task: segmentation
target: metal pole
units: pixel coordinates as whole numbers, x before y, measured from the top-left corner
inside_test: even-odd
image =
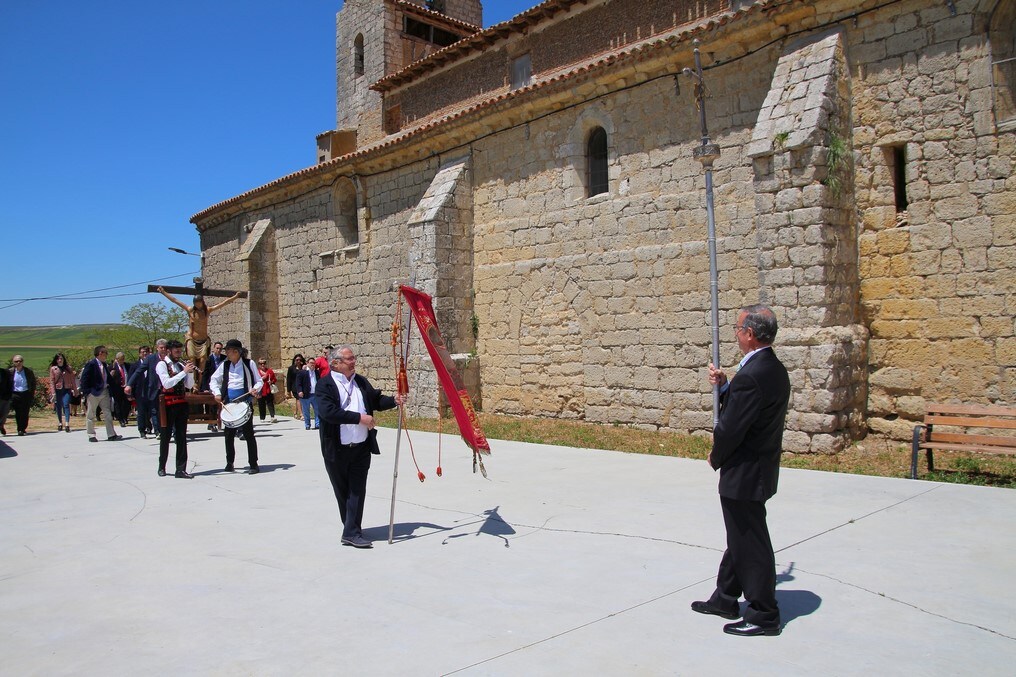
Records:
[[[719,332],[718,281],[712,167],[714,161],[720,157],[719,145],[711,143],[706,122],[704,84],[703,79],[699,46],[699,40],[695,39],[694,53],[695,71],[685,68],[684,72],[696,79],[695,94],[699,111],[701,131],[701,145],[693,151],[694,157],[702,163],[705,173],[707,221],[707,240],[710,267],[711,327],[711,358],[714,365],[719,369]],[[714,429],[718,423],[719,409],[719,385],[713,385],[713,417]]]
[[[396,498],[396,491],[398,474],[399,458],[402,425],[404,409],[404,405],[399,405],[399,418],[397,430],[397,440],[394,460],[393,481],[388,543],[392,545],[394,536],[394,518]]]

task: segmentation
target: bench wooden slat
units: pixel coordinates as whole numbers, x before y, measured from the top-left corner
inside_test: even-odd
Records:
[[[995,405],[971,405],[949,404],[927,404],[925,410],[927,414],[933,414],[937,413],[948,414],[973,415],[996,416],[1005,416],[1016,417],[1016,407],[1011,407]]]
[[[1007,420],[983,417],[930,415],[925,416],[925,424],[931,425],[976,427],[1010,429],[1016,429],[1016,418]]]
[[[973,451],[1007,455],[1016,454],[1016,447],[983,446],[974,444],[959,443],[951,442],[933,442],[931,443],[921,443],[920,449],[954,450],[955,451]]]
[[[1009,436],[985,434],[985,431],[1003,431],[1016,430],[1016,407],[989,405],[971,405],[930,403],[926,405],[924,423],[914,427],[911,461],[911,477],[917,479],[917,456],[922,449],[926,453],[929,471],[933,469],[933,450],[963,451],[980,453],[1016,455],[1016,435]]]
[[[982,435],[955,433],[943,433],[935,430],[933,435],[929,438],[925,438],[925,443],[935,443],[939,442],[948,443],[966,443],[975,444],[979,446],[995,446],[1016,447],[1016,437],[1004,437],[988,435]]]

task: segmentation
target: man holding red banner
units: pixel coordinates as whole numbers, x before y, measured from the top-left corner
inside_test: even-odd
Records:
[[[356,358],[351,346],[343,346],[328,353],[330,372],[318,381],[316,390],[321,448],[325,466],[337,500],[343,525],[341,544],[359,548],[372,548],[372,542],[363,537],[361,525],[368,474],[372,455],[379,453],[373,412],[391,409],[406,402],[404,395],[386,396],[372,386],[364,376],[355,373]]]

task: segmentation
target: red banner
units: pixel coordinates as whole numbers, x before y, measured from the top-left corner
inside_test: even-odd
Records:
[[[442,387],[457,422],[461,435],[468,446],[475,451],[490,454],[490,447],[482,431],[469,395],[445,345],[438,328],[432,305],[432,299],[429,295],[414,288],[403,285],[400,290],[407,302],[420,330],[421,336],[427,348]]]

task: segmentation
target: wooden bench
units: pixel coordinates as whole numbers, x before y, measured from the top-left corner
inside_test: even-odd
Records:
[[[926,453],[928,471],[933,472],[933,449],[996,454],[1016,454],[1016,407],[978,405],[928,404],[923,423],[914,426],[912,447],[911,478],[917,479],[918,454],[923,449]],[[1007,434],[992,434],[997,431],[1012,431]]]

